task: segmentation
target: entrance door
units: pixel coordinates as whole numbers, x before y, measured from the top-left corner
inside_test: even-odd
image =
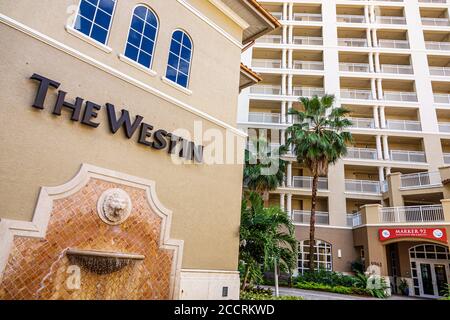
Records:
[[[428,295],[433,296],[435,295],[433,283],[432,271],[431,264],[427,263],[420,263],[420,274],[422,285],[423,295]]]
[[[443,292],[446,288],[447,284],[447,280],[446,267],[444,264],[435,264],[434,267],[436,281],[436,285],[437,289],[438,290],[437,295],[442,296]]]

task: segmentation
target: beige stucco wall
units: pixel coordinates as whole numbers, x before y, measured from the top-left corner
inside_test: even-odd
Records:
[[[183,127],[193,133],[194,120],[202,120],[203,130],[214,128],[225,134],[225,129],[133,85],[5,25],[0,23],[1,40],[4,45],[0,46],[1,95],[0,136],[2,147],[0,155],[0,218],[31,220],[40,186],[55,186],[66,182],[74,176],[83,162],[155,181],[158,195],[162,203],[173,212],[171,237],[185,241],[182,268],[236,270],[238,259],[238,236],[242,179],[242,165],[174,165],[166,151],[156,151],[138,144],[136,135],[132,140],[126,139],[122,129],[113,136],[109,131],[104,108],[99,113],[100,128],[95,129],[70,121],[67,111],[59,118],[51,114],[57,91],[50,91],[46,101],[46,109],[41,111],[31,107],[36,93],[37,83],[28,79],[35,72],[63,83],[60,89],[68,92],[67,100],[72,101],[78,96],[102,105],[108,102],[114,104],[118,110],[127,108],[133,116],[142,115],[145,121],[158,129],[173,130]],[[114,49],[110,55],[64,31],[67,6],[78,1],[46,1],[34,2],[33,10],[29,10],[28,2],[4,1],[0,2],[0,12],[9,16],[79,51],[159,90],[231,124],[235,124],[238,89],[240,51],[238,47],[187,12],[175,0],[152,2],[152,6],[159,15],[161,26],[153,68],[159,75],[152,77],[120,61],[116,56],[124,49],[133,1],[119,1],[108,45]],[[171,31],[178,27],[186,29],[194,40],[194,54],[190,85],[193,95],[189,96],[163,83],[159,77],[164,74]]]

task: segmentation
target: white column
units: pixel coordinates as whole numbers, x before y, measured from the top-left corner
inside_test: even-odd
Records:
[[[286,123],[287,108],[287,104],[286,101],[282,101],[281,104],[281,123]]]
[[[284,130],[280,130],[280,141],[281,145],[284,145],[286,142],[286,131]]]
[[[282,95],[286,95],[286,80],[287,76],[288,75],[284,74],[282,76],[282,82],[281,87],[282,85],[281,89]]]
[[[382,79],[377,79],[377,83],[378,95],[378,100],[382,100],[384,99],[382,83]]]
[[[283,3],[283,20],[288,20],[288,3]]]
[[[384,173],[384,168],[382,167],[378,167],[379,177],[379,181],[382,182],[385,180]]]
[[[386,167],[385,169],[386,173],[386,177],[391,174],[391,167]]]
[[[381,141],[381,137],[380,135],[376,135],[376,144],[377,154],[378,160],[382,160],[383,159],[382,148]]]
[[[376,80],[372,78],[371,81],[371,88],[373,99],[377,99],[376,84]]]
[[[364,13],[365,21],[366,23],[370,23],[369,8],[366,4],[364,7]]]
[[[384,106],[380,106],[380,124],[382,129],[386,128],[386,121],[385,112],[385,108]]]
[[[283,44],[287,44],[288,42],[288,26],[284,25],[283,24],[282,30],[283,34],[282,32],[282,42]]]
[[[368,47],[371,47],[372,46],[371,35],[371,29],[367,29],[366,32],[366,36]]]
[[[383,145],[384,159],[386,160],[390,160],[389,149],[388,141],[388,137],[384,135],[385,136],[382,136]]]
[[[290,2],[289,5],[289,10],[288,8],[289,12],[289,20],[293,20],[293,11],[294,3]]]
[[[371,5],[370,8],[370,21],[371,23],[375,23],[376,19],[375,10],[375,6]]]
[[[381,71],[380,61],[379,57],[380,55],[379,53],[375,53],[375,71],[378,73],[382,72]]]
[[[288,101],[287,105],[287,109],[288,111],[292,109],[293,107],[293,103],[292,101]],[[293,123],[293,119],[291,118],[293,118],[291,114],[288,114],[288,123],[292,124]]]
[[[289,49],[288,52],[288,67],[289,69],[293,69],[293,49]]]
[[[288,76],[288,95],[292,95],[293,93],[293,75],[291,74],[289,75]]]
[[[288,39],[288,43],[291,44],[293,43],[293,26],[289,26],[288,29],[289,36]]]
[[[285,194],[280,194],[280,207],[283,211],[285,207]]]
[[[375,70],[374,65],[374,57],[373,53],[369,53],[368,55],[369,61],[369,70],[372,74]]]
[[[292,194],[288,193],[287,195],[286,210],[289,216],[291,217],[292,215]]]
[[[283,49],[282,52],[282,60],[281,67],[284,69],[288,68],[287,67],[287,49]]]
[[[292,164],[290,161],[287,165],[287,187],[291,187],[292,185]]]
[[[378,47],[377,29],[372,29],[372,34],[373,36],[372,41],[373,39],[372,43],[373,41],[373,47]]]
[[[379,128],[380,126],[379,116],[378,111],[378,106],[374,106],[373,109],[373,115],[375,128]]]

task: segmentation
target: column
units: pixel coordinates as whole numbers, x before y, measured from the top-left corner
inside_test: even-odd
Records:
[[[366,31],[366,35],[367,43],[368,47],[372,47],[371,34],[371,29],[368,28]]]
[[[372,41],[373,39],[372,43],[373,41],[373,47],[378,47],[377,29],[372,29],[372,34],[373,36]]]
[[[283,49],[282,52],[282,60],[281,65],[282,69],[286,69],[287,67],[287,49]]]
[[[380,135],[376,135],[376,144],[377,154],[378,160],[382,160],[383,159],[382,148],[381,141],[381,137]]]
[[[286,142],[286,131],[284,130],[280,130],[280,141],[281,145],[284,145]]]
[[[293,75],[291,74],[289,75],[288,76],[288,95],[292,95],[293,93]]]
[[[379,56],[381,55],[377,52],[376,54],[375,52],[375,71],[378,73],[382,72],[381,71],[380,61]]]
[[[379,177],[379,181],[381,182],[385,181],[384,172],[384,167],[378,167]]]
[[[388,141],[388,137],[385,135],[383,136],[382,137],[383,145],[384,159],[386,160],[390,160],[389,149]]]
[[[288,3],[283,3],[283,15],[282,19],[284,20],[288,20]]]
[[[292,101],[288,101],[287,106],[287,108],[288,112],[293,108],[293,103]],[[292,124],[293,123],[292,114],[290,114],[288,113],[288,123]]]
[[[287,76],[288,75],[284,74],[283,73],[282,78],[281,91],[282,95],[286,95],[286,80]]]
[[[281,123],[286,123],[286,119],[287,109],[286,105],[287,105],[286,101],[282,101],[284,102],[281,102]]]
[[[364,13],[365,21],[366,23],[370,23],[369,8],[366,4],[364,7]]]
[[[293,43],[293,26],[289,26],[288,29],[289,36],[288,39],[288,43],[291,44]]]
[[[280,207],[283,211],[285,208],[285,194],[280,194]]]
[[[294,3],[290,2],[289,5],[288,12],[289,10],[289,15],[288,19],[291,20],[293,20],[293,11]]]
[[[385,169],[386,173],[386,177],[387,176],[391,174],[391,167],[386,167]]]
[[[380,124],[382,129],[386,128],[386,123],[385,112],[385,108],[384,106],[380,106]]]
[[[378,106],[374,106],[373,109],[374,126],[378,129],[380,127],[378,110]]]
[[[382,83],[382,79],[377,79],[377,84],[378,96],[378,100],[383,100],[383,92]]]
[[[376,22],[375,7],[376,6],[371,5],[370,8],[370,23],[374,23]]]
[[[375,70],[374,65],[374,57],[373,53],[369,53],[368,55],[369,61],[369,70],[372,74]]]
[[[377,99],[376,80],[372,78],[371,81],[371,87],[372,97],[374,100]]]
[[[286,211],[291,218],[292,216],[292,194],[288,193],[287,196],[286,207]]]
[[[288,67],[289,69],[293,69],[293,49],[288,49]]]
[[[283,44],[287,44],[288,42],[288,26],[284,25],[283,25],[282,29],[283,28],[282,32],[283,30],[282,37],[282,42]]]
[[[292,164],[290,161],[287,165],[287,187],[291,187],[292,185]]]

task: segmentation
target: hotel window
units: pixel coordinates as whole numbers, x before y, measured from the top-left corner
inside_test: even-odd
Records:
[[[316,240],[314,257],[315,257],[315,263],[314,270],[321,270],[332,271],[332,247],[330,243],[320,240]],[[299,242],[298,259],[298,272],[302,274],[306,271],[309,271],[309,240]]]
[[[130,59],[135,61],[147,68],[151,67],[154,51],[158,29],[158,20],[154,12],[148,8],[142,5],[135,8],[132,19],[125,51],[125,56]]]
[[[192,42],[189,36],[184,32],[180,30],[176,30],[173,34],[171,43],[167,69],[166,78],[176,83],[181,86],[186,88],[188,87],[190,67],[192,55]]]
[[[77,17],[75,22],[74,29],[99,42],[99,43],[106,44],[116,3],[116,0],[81,0]]]

